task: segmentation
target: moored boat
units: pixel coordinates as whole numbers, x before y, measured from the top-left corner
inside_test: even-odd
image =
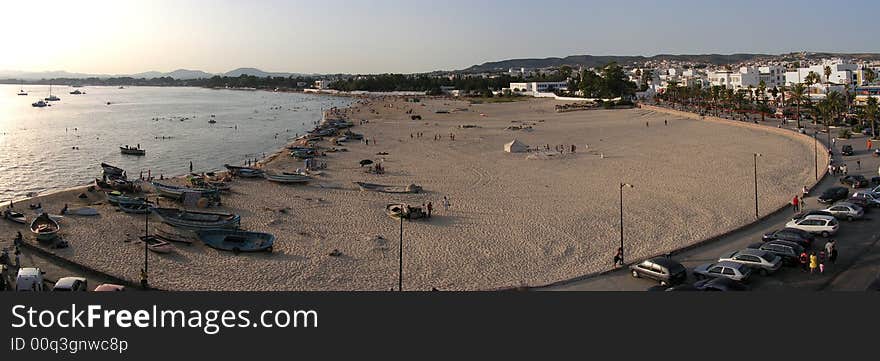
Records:
[[[123,147],[119,147],[120,151],[122,154],[131,155],[144,156],[145,154],[145,150],[143,149],[132,147],[127,146]]]
[[[183,209],[169,208],[152,208],[152,212],[161,218],[163,222],[175,227],[199,230],[230,228],[237,228],[240,224],[241,217],[235,214],[213,213],[188,211]]]
[[[32,106],[35,107],[44,107],[48,106],[48,103],[42,100],[38,100],[37,102],[32,103]]]
[[[34,233],[38,241],[50,241],[57,237],[57,234],[60,230],[60,226],[56,220],[51,217],[46,213],[42,213],[31,222],[30,229],[32,233]]]
[[[272,251],[273,245],[275,240],[275,236],[268,233],[231,230],[208,230],[197,232],[199,239],[207,245],[216,249],[237,252]]]

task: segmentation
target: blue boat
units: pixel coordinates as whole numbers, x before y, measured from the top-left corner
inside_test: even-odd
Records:
[[[274,244],[275,236],[268,233],[243,231],[237,230],[208,230],[197,232],[198,238],[207,245],[213,248],[237,253],[242,252],[249,252],[264,251],[271,252]]]

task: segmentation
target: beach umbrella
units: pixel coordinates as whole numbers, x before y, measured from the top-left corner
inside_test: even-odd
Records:
[[[364,159],[359,162],[361,166],[373,164],[373,161],[368,159]]]

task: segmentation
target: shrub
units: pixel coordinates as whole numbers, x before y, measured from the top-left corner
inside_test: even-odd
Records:
[[[841,128],[838,132],[838,138],[847,139],[849,139],[851,135],[849,130],[845,128]]]

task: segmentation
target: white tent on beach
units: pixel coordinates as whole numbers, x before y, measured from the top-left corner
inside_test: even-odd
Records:
[[[504,145],[504,151],[510,153],[519,153],[528,151],[528,145],[515,139],[514,140]]]

